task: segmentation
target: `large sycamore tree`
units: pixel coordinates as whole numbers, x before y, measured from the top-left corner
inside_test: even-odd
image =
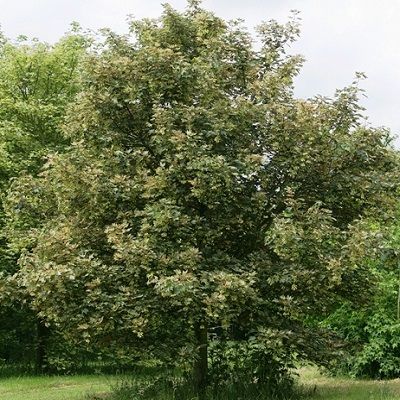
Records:
[[[303,58],[286,54],[287,48],[299,33],[295,15],[285,26],[272,21],[259,26],[257,44],[239,22],[226,22],[192,2],[182,14],[166,6],[160,19],[131,22],[129,35],[120,36],[108,31],[102,48],[88,63],[83,92],[70,112],[64,133],[74,142],[67,153],[53,155],[38,178],[25,177],[15,182],[8,199],[9,233],[14,246],[24,251],[20,261],[20,269],[11,282],[27,292],[38,314],[67,333],[89,342],[109,343],[117,341],[138,347],[153,356],[193,359],[195,382],[200,389],[206,384],[209,345],[216,341],[254,344],[267,362],[287,360],[289,356],[319,361],[324,343],[310,321],[328,312],[344,299],[360,303],[367,297],[371,279],[366,265],[359,262],[371,245],[364,220],[383,215],[391,208],[398,183],[397,161],[385,131],[364,126],[356,84],[338,92],[334,98],[295,99],[292,84]]]

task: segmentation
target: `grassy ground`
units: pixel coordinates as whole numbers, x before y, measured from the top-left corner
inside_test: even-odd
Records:
[[[0,400],[81,400],[85,398],[86,394],[91,393],[104,393],[110,391],[110,385],[116,381],[117,377],[107,376],[98,376],[94,375],[90,376],[81,375],[77,376],[43,377],[0,378]]]
[[[323,376],[315,368],[304,368],[300,370],[300,379],[302,384],[311,390],[313,394],[309,399],[316,400],[400,400],[400,379],[388,381],[356,380],[345,378],[334,378]]]
[[[121,377],[110,376],[80,375],[81,376],[42,377],[0,378],[0,400],[84,400],[87,394],[104,394],[110,391],[110,386],[116,383]],[[332,378],[320,375],[316,369],[310,368],[304,368],[300,370],[301,384],[313,393],[308,399],[313,400],[400,400],[400,379],[388,381],[353,380],[345,378]]]

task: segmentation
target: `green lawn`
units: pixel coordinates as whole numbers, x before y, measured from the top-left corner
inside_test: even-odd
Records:
[[[89,393],[104,393],[110,391],[110,385],[118,379],[112,376],[80,375],[82,376],[41,377],[4,378],[0,379],[0,400],[80,400],[84,399],[85,395]]]
[[[42,377],[0,378],[0,400],[84,400],[86,394],[100,394],[109,392],[110,386],[122,377],[111,376],[81,375],[80,376]],[[400,400],[400,380],[385,381],[357,380],[342,378],[333,378],[322,376],[315,368],[302,368],[300,372],[300,382],[307,390],[315,393],[308,398],[312,400]]]

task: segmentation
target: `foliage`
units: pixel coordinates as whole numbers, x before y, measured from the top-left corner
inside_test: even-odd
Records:
[[[18,270],[17,261],[20,251],[10,248],[8,240],[4,231],[5,219],[3,208],[4,197],[12,179],[28,173],[35,176],[43,165],[48,151],[62,151],[69,142],[61,130],[67,106],[75,98],[80,87],[79,77],[83,59],[90,40],[80,33],[76,26],[72,31],[53,46],[33,40],[29,41],[24,37],[20,37],[15,43],[2,36],[0,46],[0,221],[0,277],[9,276]],[[0,298],[0,341],[1,357],[8,361],[23,362],[32,361],[37,344],[36,331],[36,320],[28,302],[22,303],[27,297],[13,285],[9,286],[3,279],[4,290]]]
[[[22,363],[29,364],[33,357],[33,347],[34,341],[32,338],[32,331],[34,326],[34,320],[31,315],[25,310],[16,308],[2,307],[0,314],[1,327],[0,330],[0,362],[7,363]]]
[[[192,2],[184,13],[180,13],[167,6],[159,20],[132,21],[130,34],[122,37],[108,31],[102,50],[92,56],[85,72],[83,91],[69,113],[64,130],[72,144],[66,153],[51,155],[39,176],[24,176],[14,181],[7,199],[7,227],[12,248],[23,255],[19,259],[20,270],[7,281],[28,295],[37,314],[72,339],[91,344],[119,343],[127,347],[140,348],[144,356],[161,358],[170,363],[193,363],[197,385],[204,388],[207,376],[207,349],[211,332],[224,341],[223,350],[231,340],[238,349],[251,349],[253,360],[274,358],[256,377],[269,369],[280,374],[297,358],[323,363],[329,350],[329,338],[309,324],[312,317],[326,315],[345,299],[357,305],[367,300],[372,281],[368,266],[362,260],[375,249],[376,235],[370,233],[364,218],[389,218],[398,187],[398,157],[390,147],[387,131],[367,127],[362,120],[357,82],[338,92],[334,98],[295,99],[291,87],[303,59],[285,53],[300,31],[295,15],[285,26],[272,21],[259,27],[260,50],[253,49],[251,35],[237,22],[226,22]]]
[[[293,360],[293,355],[288,350],[283,348],[283,346],[280,332],[265,332],[263,340],[260,338],[250,337],[248,341],[216,340],[210,342],[210,374],[209,381],[214,388],[233,388],[233,393],[241,387],[244,393],[254,390],[253,386],[259,386],[258,390],[262,391],[265,396],[276,398],[289,396],[292,392],[294,380],[290,373],[295,367]]]
[[[129,400],[133,399],[138,400],[152,399],[169,400],[177,400],[198,399],[193,389],[193,385],[190,378],[171,374],[143,378],[139,380],[123,380],[118,384],[113,386],[112,393],[107,399],[112,400]],[[286,400],[299,399],[304,397],[300,388],[294,388],[292,384],[285,386],[280,385],[278,392],[277,386],[262,382],[236,381],[234,382],[226,382],[209,388],[206,394],[206,399],[215,400],[237,400],[260,399],[258,398],[273,400],[281,399]],[[95,400],[99,397],[93,396],[89,396],[89,400]]]
[[[4,39],[0,47],[0,117],[1,163],[0,168],[2,185],[7,184],[9,178],[19,175],[23,172],[36,173],[43,164],[43,159],[49,151],[56,151],[62,149],[67,143],[60,129],[66,107],[76,95],[80,87],[78,77],[79,71],[82,67],[82,59],[89,40],[77,31],[66,36],[53,46],[36,41],[28,42],[26,38],[21,38],[15,43]]]
[[[373,299],[367,306],[360,309],[352,307],[348,304],[345,304],[326,320],[324,324],[337,332],[349,345],[348,351],[349,357],[336,364],[336,371],[349,373],[353,376],[358,376],[376,378],[395,378],[400,376],[400,280],[399,259],[400,231],[398,221],[381,230],[386,231],[386,244],[376,259],[372,261],[371,273],[377,277],[377,283]]]

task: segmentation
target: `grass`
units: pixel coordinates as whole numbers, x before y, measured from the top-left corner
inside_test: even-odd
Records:
[[[4,378],[0,379],[0,400],[83,400],[88,393],[106,393],[110,391],[110,386],[118,379],[114,376],[79,375],[77,376],[64,376],[22,377]]]
[[[79,375],[75,376],[13,377],[0,379],[0,400],[86,400],[88,394],[97,394],[97,398],[103,398],[123,378],[128,376],[102,375]],[[307,391],[312,393],[306,400],[400,400],[400,379],[389,381],[357,380],[346,378],[337,378],[323,376],[314,368],[307,367],[300,370],[300,383]],[[144,379],[143,375],[139,374],[138,379]]]
[[[348,378],[328,377],[320,374],[316,368],[307,367],[300,370],[300,383],[313,393],[309,398],[311,400],[400,400],[400,379],[387,381],[363,380],[356,380]]]

